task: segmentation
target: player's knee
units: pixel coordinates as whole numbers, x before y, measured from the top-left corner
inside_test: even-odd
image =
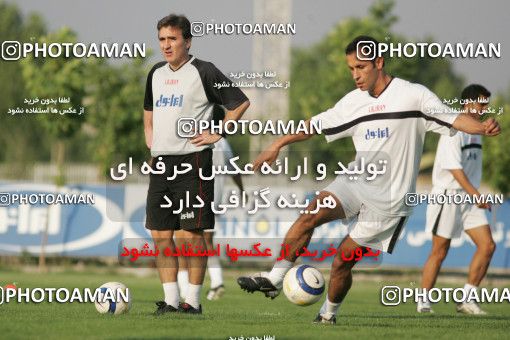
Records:
[[[441,262],[446,258],[448,251],[448,249],[444,248],[438,248],[434,249],[431,255],[432,258],[437,261]]]
[[[346,274],[351,270],[352,266],[352,264],[343,260],[336,256],[332,264],[331,271],[331,275],[341,275]]]
[[[318,220],[316,215],[306,214],[308,215],[303,215],[300,217],[300,221],[299,226],[304,230],[309,230],[315,228],[318,224],[317,225],[317,220]]]
[[[496,245],[494,241],[491,240],[491,241],[481,247],[481,251],[488,257],[492,257],[496,249]]]
[[[495,242],[491,240],[490,245],[489,243],[489,248],[491,256],[493,255],[496,249],[496,244]]]
[[[172,240],[168,238],[154,238],[154,243],[160,248],[170,246]]]
[[[198,242],[203,242],[204,240],[204,236],[202,231],[189,231],[191,232],[187,232],[186,235],[185,239],[189,242],[195,243]]]

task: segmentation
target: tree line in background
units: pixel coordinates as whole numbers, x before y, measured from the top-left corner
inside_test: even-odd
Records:
[[[61,170],[65,162],[94,162],[106,176],[110,167],[131,157],[138,163],[150,157],[143,138],[142,106],[146,77],[150,66],[141,58],[120,64],[113,65],[101,59],[53,58],[35,59],[28,57],[21,61],[0,62],[0,127],[0,163],[9,164],[17,175],[36,162],[52,162]],[[370,35],[382,41],[407,42],[409,38],[392,32],[392,27],[398,18],[392,14],[394,2],[384,0],[373,3],[366,17],[344,20],[319,42],[308,48],[293,49],[292,54],[290,98],[290,119],[305,119],[332,106],[344,95],[355,88],[344,58],[344,45],[358,35]],[[389,74],[426,85],[441,98],[458,98],[466,81],[453,71],[451,62],[447,59],[415,58],[388,59],[385,66]],[[43,19],[35,13],[24,18],[16,5],[0,2],[0,41],[77,42],[78,36],[70,29],[65,27],[53,32],[48,31]],[[487,138],[484,142],[484,177],[491,186],[505,193],[510,192],[510,156],[506,151],[510,145],[510,139],[505,137],[510,131],[509,105],[510,93],[494,96],[491,106],[504,106],[504,114],[497,117],[503,129],[502,135],[496,138]],[[316,137],[308,141],[291,147],[291,153],[297,160],[305,156],[311,158],[312,163],[325,162],[329,168],[335,166],[337,161],[348,162],[355,154],[350,138],[326,144],[324,138]],[[11,116],[7,114],[9,108],[23,105],[24,98],[37,96],[42,98],[69,97],[73,105],[85,107],[85,115],[24,114]],[[249,136],[235,136],[231,142],[235,151],[248,150]],[[438,135],[428,134],[425,144],[425,152],[435,152]],[[239,152],[243,161],[248,162],[248,152]],[[57,183],[66,181],[61,171]]]

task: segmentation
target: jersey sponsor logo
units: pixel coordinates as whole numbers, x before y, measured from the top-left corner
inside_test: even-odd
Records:
[[[165,81],[165,85],[177,85],[178,83],[178,79],[166,79]]]
[[[162,94],[160,97],[156,102],[156,107],[182,107],[183,105],[183,95],[176,95],[172,94],[172,95],[168,97],[164,97]]]
[[[389,138],[389,128],[387,127],[382,129],[381,128],[377,128],[377,130],[373,130],[367,129],[367,131],[365,137],[366,140],[375,139],[385,138]]]
[[[374,105],[369,107],[369,113],[380,112],[384,111],[386,108],[384,104],[380,104],[382,105]]]

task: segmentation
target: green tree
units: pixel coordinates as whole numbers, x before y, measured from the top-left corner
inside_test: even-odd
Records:
[[[94,159],[100,167],[103,174],[109,174],[110,167],[120,162],[124,162],[131,156],[136,163],[147,159],[149,153],[145,145],[143,126],[143,99],[145,82],[148,72],[144,59],[139,58],[131,62],[115,67],[103,61],[93,61],[88,65],[87,92],[86,102],[87,106],[87,122],[93,129],[94,137],[90,146],[93,151]]]
[[[499,95],[488,105],[492,108],[495,108],[498,113],[500,107],[503,108],[503,114],[496,114],[491,115],[500,123],[502,133],[496,137],[484,138],[483,145],[483,178],[491,187],[506,195],[510,194],[510,155],[509,151],[510,131],[510,88],[505,95]]]
[[[21,75],[21,66],[19,61],[6,61],[2,59],[0,63],[0,108],[1,123],[0,128],[0,161],[10,165],[10,173],[17,176],[23,176],[28,164],[32,163],[37,160],[41,160],[49,156],[49,143],[46,138],[46,131],[39,128],[39,124],[32,116],[18,115],[11,116],[7,113],[9,108],[22,107],[24,100],[28,95],[25,88],[25,81]],[[0,41],[10,41],[29,42],[45,34],[46,26],[40,15],[32,14],[24,18],[17,6],[0,1]]]
[[[367,35],[372,36],[380,41],[397,43],[410,41],[410,39],[392,32],[392,26],[398,20],[392,13],[394,1],[381,0],[374,3],[370,9],[368,15],[363,18],[351,18],[343,21],[334,27],[332,31],[317,44],[309,48],[294,50],[292,55],[291,76],[290,104],[291,120],[306,119],[333,106],[343,96],[354,89],[354,84],[346,64],[344,50],[348,42],[360,35]],[[392,75],[425,85],[442,98],[452,98],[458,95],[463,84],[463,79],[454,73],[451,62],[446,59],[416,58],[385,58],[385,70]],[[312,163],[324,162],[330,167],[334,167],[338,161],[349,162],[354,156],[354,150],[351,139],[343,139],[327,145],[322,138],[313,138],[309,141],[291,147],[292,154],[300,158],[311,155]],[[437,137],[426,139],[425,150],[434,151],[437,143]],[[425,40],[432,41],[431,36]]]
[[[65,181],[64,172],[64,163],[66,144],[79,130],[85,118],[85,114],[79,114],[79,110],[83,103],[84,92],[85,66],[83,60],[78,58],[61,56],[56,58],[46,57],[37,59],[30,55],[21,61],[23,77],[25,81],[27,93],[32,97],[43,99],[49,99],[70,98],[70,103],[59,102],[48,106],[60,112],[58,113],[35,114],[36,119],[48,133],[53,144],[52,161],[57,167],[58,174],[56,180],[56,185],[63,185]],[[55,32],[41,37],[39,43],[76,43],[76,34],[66,27]],[[78,113],[60,113],[65,110],[72,106]]]

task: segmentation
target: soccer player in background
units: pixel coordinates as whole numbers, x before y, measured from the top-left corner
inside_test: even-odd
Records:
[[[340,175],[316,197],[306,210],[311,211],[317,208],[317,202],[331,195],[337,204],[334,208],[320,207],[316,214],[302,214],[285,235],[284,246],[289,245],[288,255],[282,260],[275,263],[271,271],[237,278],[239,286],[248,292],[261,291],[268,297],[274,298],[280,293],[285,275],[294,265],[298,255],[309,242],[316,227],[333,220],[348,218],[354,221],[348,235],[341,241],[331,267],[331,273],[327,297],[314,322],[332,324],[336,323],[336,314],[352,284],[352,269],[356,261],[343,261],[341,254],[350,254],[360,246],[365,253],[368,247],[391,253],[412,208],[405,205],[405,193],[415,192],[416,180],[426,131],[431,131],[448,135],[460,130],[473,134],[498,135],[501,129],[493,118],[482,122],[467,115],[456,115],[434,94],[424,86],[393,77],[384,71],[384,58],[378,55],[378,42],[371,37],[361,36],[349,43],[345,51],[347,63],[357,88],[343,97],[334,107],[311,118],[322,122],[322,130],[328,142],[345,137],[352,137],[357,154],[355,162],[359,163],[361,157],[365,157],[365,163],[375,163],[386,158],[389,169],[385,174],[372,181],[366,181],[367,174],[361,176],[356,182]],[[258,168],[264,163],[273,163],[278,156],[280,149],[289,144],[309,139],[313,134],[302,133],[280,137],[258,156],[254,163],[254,168]]]
[[[495,249],[490,227],[484,209],[490,209],[489,203],[472,204],[465,203],[459,205],[453,204],[429,204],[427,208],[426,222],[427,230],[432,233],[432,249],[423,269],[422,283],[421,287],[428,291],[434,287],[443,261],[446,257],[450,246],[451,239],[461,236],[463,229],[476,245],[476,251],[470,264],[467,282],[464,287],[467,297],[472,288],[476,290],[486,273]],[[463,132],[459,132],[454,136],[441,136],[438,145],[433,170],[432,180],[433,186],[431,194],[480,196],[478,189],[480,185],[482,176],[482,143],[481,136]],[[484,86],[473,84],[468,86],[462,91],[461,98],[464,103],[462,114],[480,120],[487,107],[491,93]],[[475,301],[469,301],[457,305],[457,312],[469,314],[486,314]],[[429,301],[425,298],[418,302],[417,311],[421,313],[433,313]]]
[[[164,292],[164,301],[157,302],[156,314],[175,312],[201,314],[200,294],[206,269],[207,257],[190,257],[189,283],[184,303],[179,303],[180,296],[177,281],[178,264],[175,256],[165,256],[163,250],[167,248],[175,252],[173,237],[174,231],[182,229],[184,237],[193,249],[205,247],[203,231],[214,228],[215,218],[211,208],[214,191],[214,180],[202,181],[199,175],[199,169],[203,170],[206,177],[212,174],[212,145],[222,137],[205,131],[190,138],[181,138],[178,123],[181,118],[211,121],[214,105],[222,105],[227,109],[225,120],[238,120],[249,106],[249,100],[239,88],[230,86],[218,88],[215,84],[225,82],[231,84],[230,80],[211,63],[200,60],[189,54],[191,46],[191,24],[186,17],[172,14],[161,19],[157,25],[159,44],[165,61],[156,64],[149,73],[146,86],[144,105],[144,128],[146,144],[150,149],[154,164],[163,162],[166,170],[163,174],[151,173],[147,198],[146,219],[146,228],[151,229],[151,235],[157,248],[161,250],[156,262]],[[191,199],[200,196],[204,207],[185,207],[178,213],[172,213],[186,197],[186,191]],[[192,170],[178,176],[172,180],[167,179],[176,175],[175,168],[181,170],[184,163],[192,166]],[[162,208],[161,204],[167,204],[167,198],[172,202],[171,208]],[[191,204],[195,204],[197,200],[193,199]]]
[[[223,282],[222,267],[218,256],[208,257],[207,266],[210,279],[210,288],[207,294],[207,300],[218,300],[224,295],[225,291]],[[229,160],[235,156],[226,138],[222,138],[218,142],[214,144],[213,155],[213,166],[226,166],[228,170],[234,170]],[[181,299],[185,299],[189,282],[188,265],[187,257],[179,257],[179,263],[178,282]],[[225,180],[226,175],[215,175],[214,200],[215,204],[223,203]],[[209,229],[204,232],[204,238],[206,243],[207,249],[215,249],[213,241],[214,230]],[[224,109],[216,104],[213,113],[213,121],[223,121],[225,114]],[[231,176],[241,193],[244,189],[241,174],[235,174]],[[175,232],[176,244],[178,247],[183,244],[182,231]]]

